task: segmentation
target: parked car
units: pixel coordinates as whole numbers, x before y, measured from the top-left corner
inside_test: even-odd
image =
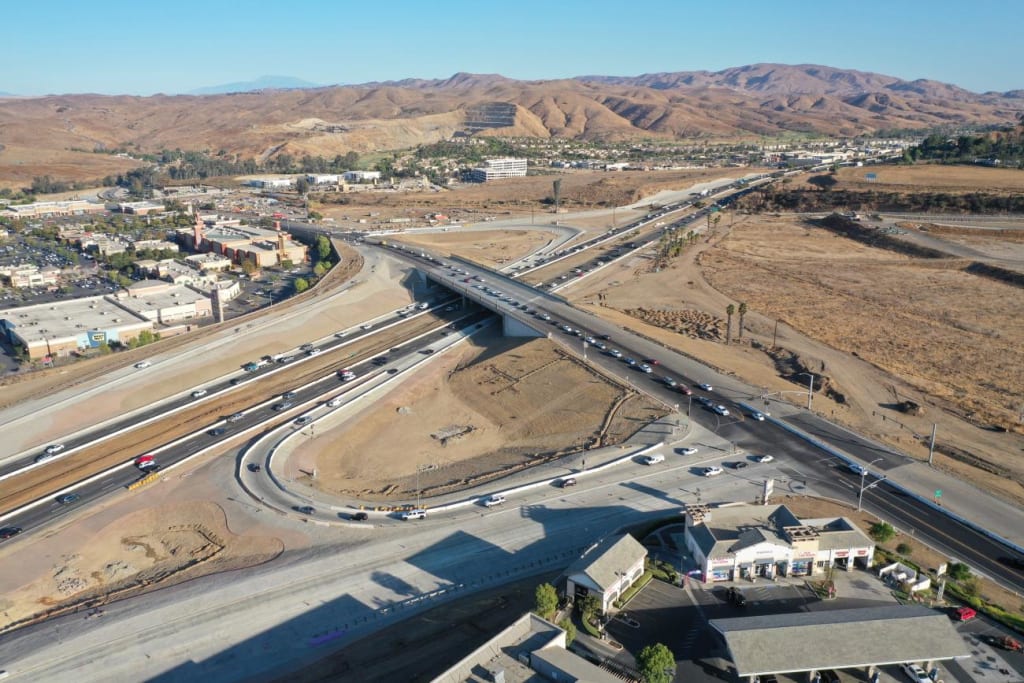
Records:
[[[902,668],[908,679],[912,681],[912,683],[932,683],[931,680],[923,669],[919,665],[911,663],[904,663]]]
[[[487,507],[491,507],[496,506],[503,504],[506,500],[504,495],[498,494],[494,494],[483,501],[483,505]]]
[[[734,469],[741,469],[746,468],[749,464],[745,461],[741,460],[733,462],[732,467]]]

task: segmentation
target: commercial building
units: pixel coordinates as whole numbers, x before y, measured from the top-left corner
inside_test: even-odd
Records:
[[[44,287],[56,285],[60,275],[60,269],[53,266],[46,266],[41,269],[32,263],[0,267],[0,275],[6,283],[15,288]]]
[[[148,276],[164,280],[173,284],[188,285],[203,289],[207,289],[213,286],[219,279],[215,272],[202,271],[187,262],[184,263],[173,259],[164,259],[159,261],[149,260],[134,261],[134,266]]]
[[[163,325],[173,325],[193,320],[201,320],[212,316],[212,306],[210,298],[185,285],[176,285],[160,280],[144,280],[132,284],[128,289],[115,295],[118,304],[138,318],[159,323]]]
[[[293,187],[295,183],[294,178],[264,178],[262,179],[253,179],[246,182],[250,186],[265,189],[287,189]]]
[[[169,251],[178,252],[180,248],[178,244],[164,240],[150,239],[145,239],[141,240],[130,240],[129,244],[136,252],[148,250],[161,251]]]
[[[185,257],[185,261],[191,264],[196,268],[205,272],[215,272],[228,270],[231,266],[231,260],[221,255],[210,253],[204,253],[190,255]]]
[[[111,297],[99,296],[22,307],[0,311],[0,331],[11,345],[26,347],[30,359],[37,360],[50,356],[62,357],[114,342],[124,342],[137,337],[142,330],[153,330],[153,322],[120,305]]]
[[[609,611],[617,599],[638,579],[643,575],[647,550],[629,534],[605,538],[592,547],[566,571],[566,594],[578,602],[590,595],[596,596],[600,601],[602,611]]]
[[[353,183],[361,183],[376,182],[381,179],[381,173],[378,171],[348,171],[343,174],[343,178],[346,182]]]
[[[63,216],[84,215],[102,213],[106,211],[105,205],[82,200],[70,200],[68,201],[49,201],[20,205],[10,205],[6,207],[5,215],[12,218],[29,218],[53,216]]]
[[[245,225],[237,225],[229,226],[216,223],[209,228],[198,215],[195,224],[189,228],[184,228],[176,230],[176,238],[180,244],[193,251],[212,253],[225,257],[232,263],[241,266],[247,263],[256,268],[260,268],[277,265],[287,260],[297,264],[306,261],[307,250],[306,246],[293,241],[290,234],[280,229],[279,224],[272,230]]]
[[[162,203],[147,201],[139,201],[135,202],[123,202],[118,204],[118,210],[123,213],[143,216],[153,213],[162,213],[166,211],[165,207]]]
[[[508,683],[542,681],[555,681],[569,683],[621,683],[622,679],[566,649],[566,634],[564,630],[536,615],[528,613],[434,679],[431,683],[482,683],[486,681],[504,681]]]
[[[527,160],[514,158],[487,159],[484,166],[472,169],[470,173],[470,180],[474,182],[485,182],[497,179],[523,176],[527,175]]]
[[[341,177],[337,174],[307,174],[305,177],[306,181],[311,185],[320,185],[339,184]]]
[[[715,506],[688,505],[685,510],[685,543],[702,573],[701,580],[707,582],[791,576],[811,576],[824,574],[830,566],[850,570],[855,566],[869,568],[872,564],[875,546],[871,539],[845,517],[800,520],[784,505],[755,506],[743,504]]]

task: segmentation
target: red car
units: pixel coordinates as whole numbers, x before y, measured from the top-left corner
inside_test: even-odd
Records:
[[[969,621],[977,616],[976,610],[970,607],[965,606],[959,608],[954,611],[954,616],[955,620],[963,622]]]
[[[659,365],[660,364],[658,360],[653,358],[649,358],[644,360],[644,362],[650,365],[655,366]]]
[[[687,387],[685,385],[679,384],[676,389],[681,393],[688,396],[692,395],[692,391]]]

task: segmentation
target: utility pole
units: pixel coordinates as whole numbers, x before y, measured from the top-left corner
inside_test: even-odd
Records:
[[[776,347],[777,334],[779,321],[777,320],[776,319],[775,323],[773,336],[772,349],[775,349]]]
[[[932,466],[936,436],[937,424],[933,423],[930,441],[928,462],[929,466]]]

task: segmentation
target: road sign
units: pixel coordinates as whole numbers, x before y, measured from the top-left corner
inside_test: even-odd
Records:
[[[936,499],[937,498],[941,498],[942,494],[942,490],[940,489],[938,490],[936,490],[934,495]]]

